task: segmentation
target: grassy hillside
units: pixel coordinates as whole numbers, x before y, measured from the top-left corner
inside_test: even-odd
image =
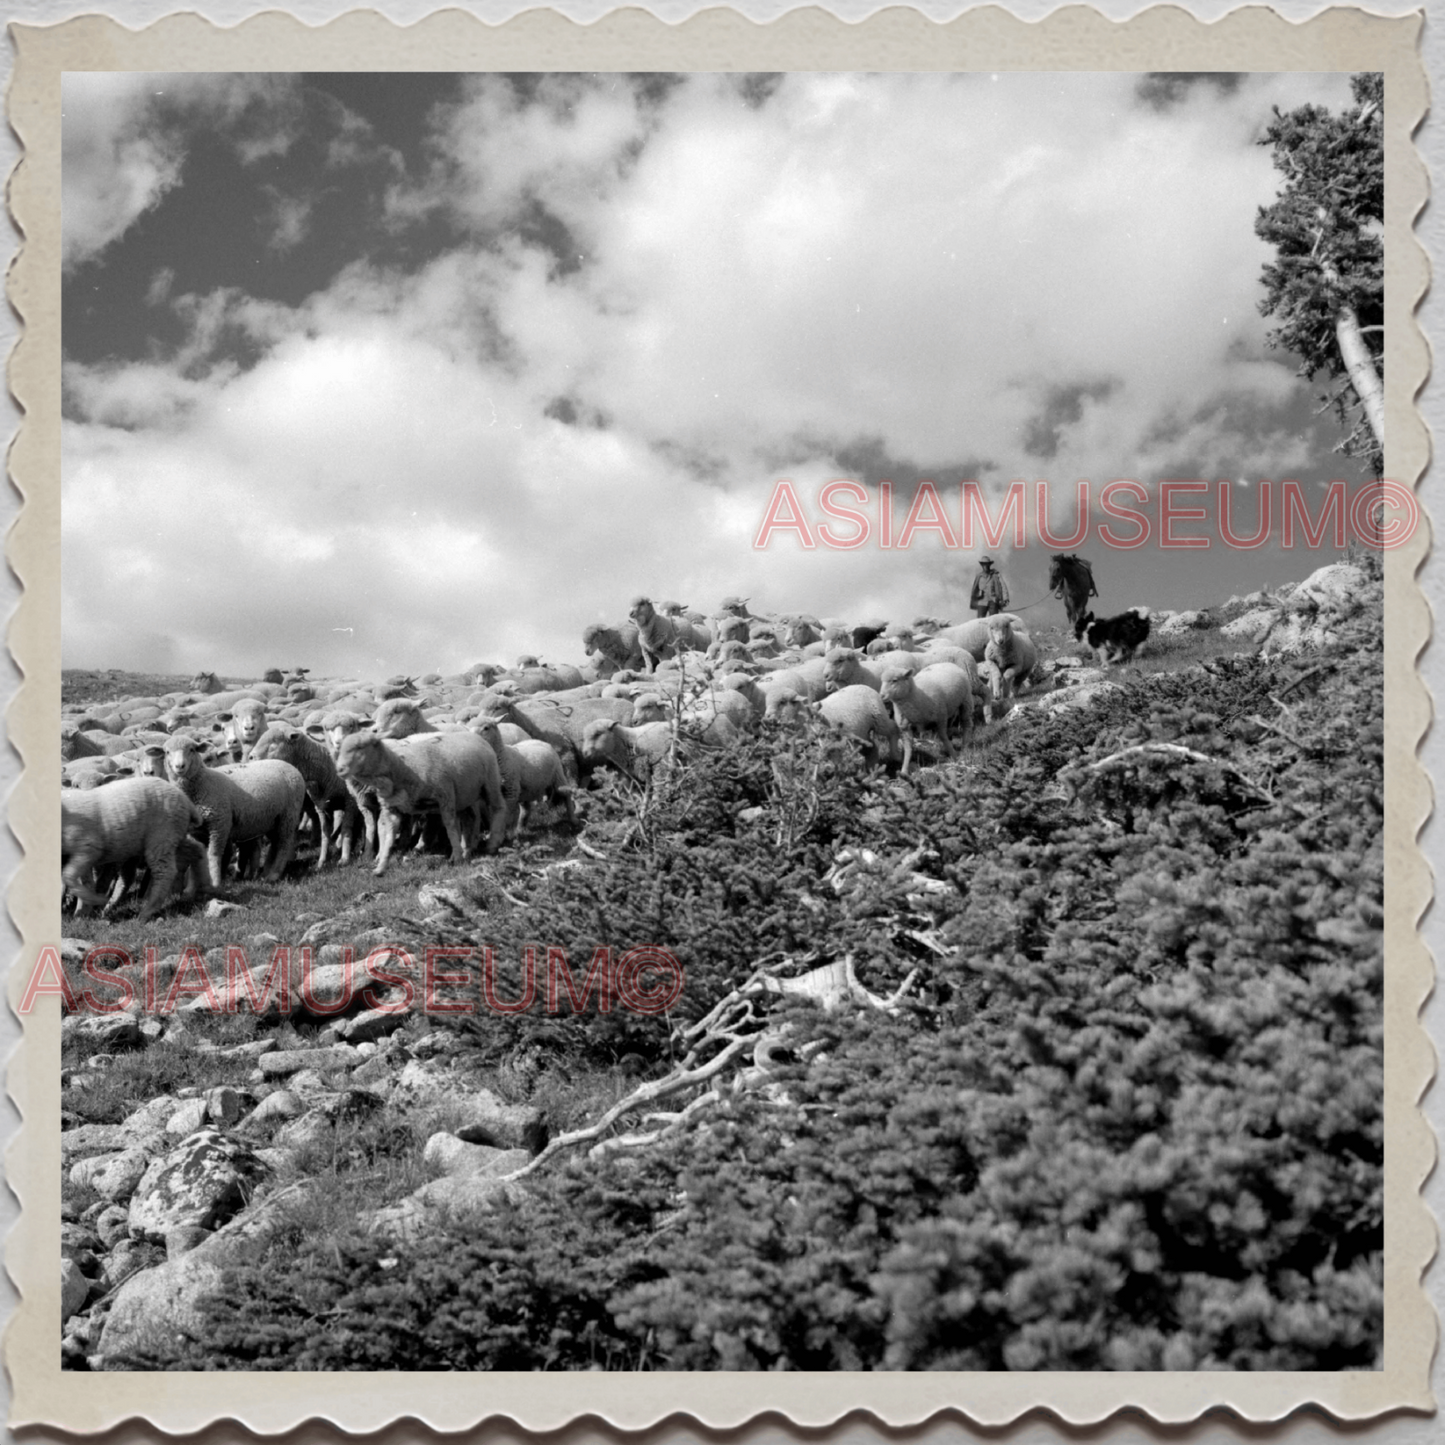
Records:
[[[503,997],[517,997],[525,945],[564,947],[578,976],[596,948],[666,947],[685,969],[685,992],[667,1017],[597,1009],[412,1021],[395,1057],[422,1056],[432,1034],[457,1074],[543,1108],[555,1133],[596,1119],[640,1080],[668,1078],[685,1048],[684,1035],[766,964],[782,977],[843,957],[890,1011],[756,995],[753,1016],[789,1030],[769,1072],[646,1146],[564,1150],[527,1177],[525,1198],[435,1223],[412,1241],[366,1232],[356,1214],[414,1188],[429,1121],[383,1115],[339,1129],[325,1161],[302,1161],[314,1186],[261,1261],[229,1272],[203,1337],[133,1362],[174,1369],[411,1369],[1330,1369],[1376,1365],[1382,1336],[1382,623],[1373,604],[1321,650],[1269,660],[1204,633],[1181,641],[1174,668],[1138,669],[1088,708],[1024,710],[987,731],[966,759],[893,780],[864,773],[851,750],[822,735],[767,731],[754,744],[698,757],[643,798],[610,784],[591,798],[583,854],[557,833],[468,871],[409,857],[382,883],[355,873],[250,889],[243,916],[159,919],[147,939],[165,951],[268,935],[290,942],[314,919],[344,914],[341,935],[492,947]],[[461,884],[476,905],[440,932],[415,895],[422,883]],[[67,1108],[124,1107],[91,1088],[70,1095]],[[642,1105],[617,1128],[647,1132]],[[143,1068],[125,1088],[157,1087]]]

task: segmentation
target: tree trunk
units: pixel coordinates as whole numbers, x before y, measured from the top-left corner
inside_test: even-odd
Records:
[[[1348,377],[1358,396],[1382,456],[1384,448],[1384,404],[1382,384],[1363,338],[1357,315],[1353,307],[1346,305],[1340,308],[1336,316],[1336,336]]]

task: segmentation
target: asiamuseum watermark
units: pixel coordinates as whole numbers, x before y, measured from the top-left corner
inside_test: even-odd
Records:
[[[1046,548],[1064,552],[1082,546],[1093,535],[1110,548],[1132,551],[1156,540],[1163,549],[1204,550],[1218,542],[1239,551],[1264,547],[1276,533],[1283,549],[1332,547],[1343,551],[1351,537],[1366,547],[1392,549],[1406,544],[1419,524],[1421,512],[1411,489],[1387,479],[1350,488],[1344,481],[1331,481],[1314,511],[1304,488],[1297,480],[1261,481],[1246,490],[1254,496],[1253,530],[1246,530],[1240,494],[1247,489],[1232,481],[1172,480],[1158,482],[1153,494],[1140,482],[1121,478],[1096,489],[1088,480],[1074,484],[1074,531],[1056,535],[1049,528],[1050,483],[1041,480],[1033,485],[1032,529],[1029,525],[1029,487],[1023,482],[1012,483],[992,511],[978,482],[958,482],[956,500],[947,500],[935,482],[919,483],[900,526],[895,510],[892,482],[882,481],[872,491],[854,479],[838,478],[817,487],[812,512],[791,480],[777,481],[753,541],[754,549],[767,549],[776,535],[793,536],[804,550],[856,550],[873,544],[881,550],[908,549],[923,537],[934,537],[944,549],[971,550],[980,542],[996,550],[1011,542],[1014,551],[1025,550],[1031,534]],[[1093,526],[1094,504],[1106,520]]]
[[[419,1007],[428,1014],[470,1014],[482,1009],[502,1015],[527,1013],[544,996],[546,1013],[559,1013],[564,994],[571,1012],[582,1012],[594,996],[598,1013],[610,1013],[614,1005],[640,1016],[664,1015],[681,997],[685,980],[682,965],[666,948],[636,946],[619,955],[606,946],[595,949],[579,986],[564,948],[531,944],[521,949],[519,992],[505,999],[499,987],[494,951],[491,947],[427,946],[419,963],[413,951],[399,945],[379,945],[358,962],[351,946],[340,949],[340,962],[317,964],[310,946],[276,946],[259,984],[244,947],[227,947],[224,982],[214,977],[206,956],[194,944],[184,949],[163,993],[158,948],[144,948],[139,979],[130,974],[137,962],[126,948],[101,944],[87,951],[79,972],[88,983],[73,986],[55,945],[41,947],[17,1010],[27,1015],[40,997],[60,997],[70,1012],[116,1013],[132,1011],[138,1000],[145,1013],[168,1014],[197,999],[212,1013],[292,1013],[292,994],[309,1015],[323,1017],[344,1013],[357,1002],[380,1013],[407,1013]],[[475,988],[476,998],[459,992]],[[545,969],[545,992],[538,975]]]

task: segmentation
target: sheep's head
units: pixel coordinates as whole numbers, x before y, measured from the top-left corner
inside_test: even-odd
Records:
[[[180,783],[199,775],[205,768],[200,745],[194,738],[174,734],[164,747],[165,768],[171,780]]]
[[[790,724],[800,721],[810,710],[808,702],[793,689],[785,687],[774,690],[768,697],[765,716],[770,719]]]
[[[252,700],[241,700],[232,711],[232,720],[236,739],[249,746],[254,743],[266,729],[267,717],[264,705]]]
[[[633,725],[649,722],[664,722],[669,720],[669,711],[666,703],[660,695],[653,693],[644,693],[634,699],[632,717]]]
[[[424,716],[418,703],[411,699],[399,698],[388,700],[378,708],[374,721],[374,729],[379,737],[397,739],[411,735],[422,729]]]
[[[881,685],[881,699],[886,702],[903,701],[911,695],[914,685],[914,674],[911,668],[889,668],[883,675]]]
[[[861,662],[861,654],[857,649],[846,647],[837,647],[825,654],[824,678],[825,686],[831,691],[846,685],[854,675]]]
[[[628,761],[624,740],[617,730],[617,723],[612,719],[603,718],[592,721],[584,728],[580,751],[583,759],[588,762],[610,761],[625,769]]]
[[[159,745],[150,745],[143,750],[136,767],[136,773],[141,776],[150,776],[163,779],[167,778],[166,753],[165,748]]]
[[[500,733],[500,721],[495,715],[487,714],[474,719],[471,729],[480,736],[500,758],[504,745]]]
[[[352,732],[343,738],[337,751],[336,764],[338,774],[349,783],[366,784],[380,775],[389,775],[386,750],[382,741],[374,732]]]
[[[656,615],[656,611],[649,597],[639,596],[632,599],[629,608],[629,616],[641,627],[646,627]]]

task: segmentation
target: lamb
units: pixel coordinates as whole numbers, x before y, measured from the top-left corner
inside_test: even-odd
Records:
[[[514,842],[519,833],[524,812],[528,815],[537,804],[562,802],[569,822],[576,820],[573,796],[560,760],[549,744],[531,738],[513,745],[503,742],[497,722],[485,721],[477,728],[477,732],[492,749],[498,761],[506,812],[506,840]]]
[[[662,659],[674,656],[676,651],[675,629],[671,620],[658,613],[647,596],[636,596],[630,603],[629,614],[638,629],[638,643],[643,655],[645,672],[656,672],[657,665]]]
[[[202,760],[200,745],[193,739],[177,734],[166,741],[166,764],[172,779],[201,814],[202,825],[208,836],[208,863],[212,888],[220,889],[227,844],[266,839],[272,847],[267,877],[270,882],[280,878],[294,853],[297,828],[306,795],[306,780],[293,765],[276,759],[209,769]]]
[[[659,722],[630,727],[607,718],[597,718],[586,726],[580,751],[585,762],[590,766],[609,764],[634,782],[642,783],[653,768],[665,760],[673,743],[673,729],[671,723]]]
[[[202,821],[200,813],[177,786],[156,778],[122,778],[96,790],[61,792],[62,875],[66,888],[80,900],[80,908],[106,901],[90,884],[92,870],[105,865],[122,865],[143,861],[150,873],[150,882],[142,902],[138,921],[148,921],[168,900],[183,862],[195,862],[199,851],[188,837],[188,830]]]
[[[864,745],[864,759],[869,766],[897,762],[900,730],[879,692],[863,684],[852,684],[828,695],[818,706],[820,714],[833,728],[860,740]]]
[[[940,629],[932,634],[930,642],[933,646],[949,644],[965,649],[978,661],[982,661],[990,638],[989,624],[1001,619],[1007,619],[1016,630],[1023,631],[1024,623],[1015,613],[999,613],[989,618],[976,618],[966,622]]]
[[[485,852],[496,853],[506,827],[506,811],[497,756],[482,738],[469,731],[426,734],[388,742],[371,733],[356,733],[344,739],[337,758],[337,772],[351,789],[375,793],[381,806],[376,877],[384,874],[393,849],[402,816],[434,808],[441,814],[455,864],[466,860],[471,844],[462,827],[463,814],[486,823]]]
[[[269,725],[265,703],[248,698],[239,700],[231,710],[228,730],[231,756],[235,762],[245,761],[250,755],[255,744]]]
[[[863,662],[861,650],[855,648],[835,648],[827,654],[824,660],[824,676],[828,692],[835,691],[847,686],[861,684],[880,690],[883,676],[879,669]]]
[[[438,731],[426,718],[418,701],[412,698],[392,698],[380,704],[372,721],[372,727],[380,738],[399,739],[416,734]]]
[[[1015,631],[1007,615],[999,614],[987,619],[990,631],[990,640],[985,650],[984,664],[989,669],[991,690],[996,701],[1003,700],[1028,679],[1038,662],[1037,650],[1027,634]]]
[[[549,708],[546,715],[539,709],[525,710],[511,698],[499,696],[491,699],[486,709],[473,723],[473,728],[490,721],[517,727],[529,738],[547,743],[557,754],[570,778],[584,779],[588,770],[582,764],[579,747],[567,730],[560,709]]]
[[[643,668],[644,660],[638,641],[638,630],[634,623],[628,622],[615,629],[592,623],[582,633],[583,646],[589,658],[595,653],[600,660],[595,664],[599,677],[611,676],[616,671]]]
[[[275,724],[261,736],[252,752],[253,761],[278,760],[291,764],[305,779],[309,811],[316,825],[319,843],[316,867],[318,871],[326,866],[333,831],[338,833],[342,866],[350,863],[353,833],[359,817],[357,801],[339,777],[332,755],[324,746],[301,730],[286,724]]]
[[[955,717],[962,716],[965,743],[971,735],[973,719],[973,689],[971,680],[964,670],[951,663],[934,663],[916,672],[906,668],[890,668],[884,672],[881,696],[883,701],[892,705],[895,719],[903,735],[904,751],[902,771],[908,773],[912,758],[912,729],[917,726],[931,727],[937,732],[949,759],[955,756],[948,726]]]

